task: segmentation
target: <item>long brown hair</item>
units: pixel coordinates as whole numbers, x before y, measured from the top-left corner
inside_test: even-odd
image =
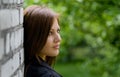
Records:
[[[25,66],[29,64],[35,56],[38,52],[39,53],[44,46],[48,37],[49,32],[52,26],[54,18],[57,18],[58,20],[58,14],[49,9],[45,7],[41,7],[36,5],[32,6],[30,6],[24,10],[24,24],[23,22],[24,30],[24,44],[25,60]],[[46,58],[46,62],[50,65],[52,65],[55,59],[55,57],[53,57],[47,56]]]

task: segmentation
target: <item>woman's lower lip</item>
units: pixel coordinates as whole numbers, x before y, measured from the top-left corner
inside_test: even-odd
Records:
[[[52,48],[59,49],[59,46],[57,46],[55,47]]]
[[[59,49],[59,47],[54,47],[54,49]]]

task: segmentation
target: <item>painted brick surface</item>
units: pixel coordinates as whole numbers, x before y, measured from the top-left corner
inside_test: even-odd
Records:
[[[1,60],[4,54],[4,39],[2,38],[0,38],[0,60]]]
[[[10,11],[12,11],[12,16],[11,14],[12,18],[12,26],[16,26],[19,25],[19,11],[16,9]]]
[[[24,34],[24,29],[22,27],[21,32],[21,43],[25,42],[24,41],[23,39],[24,37],[23,38]]]
[[[20,4],[21,2],[21,0],[18,0],[17,3]]]
[[[14,0],[2,0],[3,4],[9,4],[14,3]]]
[[[20,61],[19,56],[19,52],[18,52],[13,56],[12,61],[13,64],[12,65],[12,70],[15,71],[16,71],[20,64],[19,61],[20,63],[19,59]]]
[[[5,41],[6,39],[5,49],[6,51],[5,52],[7,55],[10,51],[10,35],[11,34],[7,33],[5,39],[6,37]]]
[[[20,24],[24,23],[23,22],[23,8],[20,8]]]
[[[1,66],[1,77],[11,77],[9,76],[13,73],[12,70],[12,60],[10,58],[8,61]],[[7,72],[7,73],[6,74],[6,72]]]
[[[0,1],[0,6],[1,4],[1,0]]]
[[[12,52],[15,48],[15,32],[11,32],[11,34],[10,39],[11,37],[10,42],[10,46]]]
[[[20,52],[19,56],[20,54],[20,64],[22,64],[24,60],[24,56],[23,49],[21,49]]]
[[[10,28],[12,24],[11,17],[11,11],[8,9],[4,9],[0,10],[0,25],[1,29],[6,29]],[[6,20],[7,18],[7,22]]]
[[[23,25],[23,0],[0,0],[0,77],[23,77],[24,75],[24,56],[23,39],[23,30],[24,32]]]

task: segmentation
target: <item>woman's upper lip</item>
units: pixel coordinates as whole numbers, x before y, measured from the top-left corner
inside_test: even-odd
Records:
[[[54,45],[53,48],[57,48],[57,50],[60,46],[59,43],[58,45]]]

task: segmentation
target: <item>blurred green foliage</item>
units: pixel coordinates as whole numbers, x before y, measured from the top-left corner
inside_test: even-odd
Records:
[[[51,8],[60,14],[60,22],[61,30],[62,42],[61,46],[60,55],[58,58],[58,62],[62,67],[59,66],[58,68],[56,65],[56,69],[62,73],[64,77],[111,77],[119,77],[120,75],[120,1],[118,0],[58,0],[23,0],[25,1],[24,6],[25,7],[35,4],[38,5],[47,6]],[[66,70],[69,70],[71,67],[71,70],[76,70],[76,71],[72,71],[71,76],[70,73]],[[62,63],[68,63],[68,67],[66,64],[66,66],[62,65]],[[79,72],[79,76],[78,75],[77,71],[78,72]]]

